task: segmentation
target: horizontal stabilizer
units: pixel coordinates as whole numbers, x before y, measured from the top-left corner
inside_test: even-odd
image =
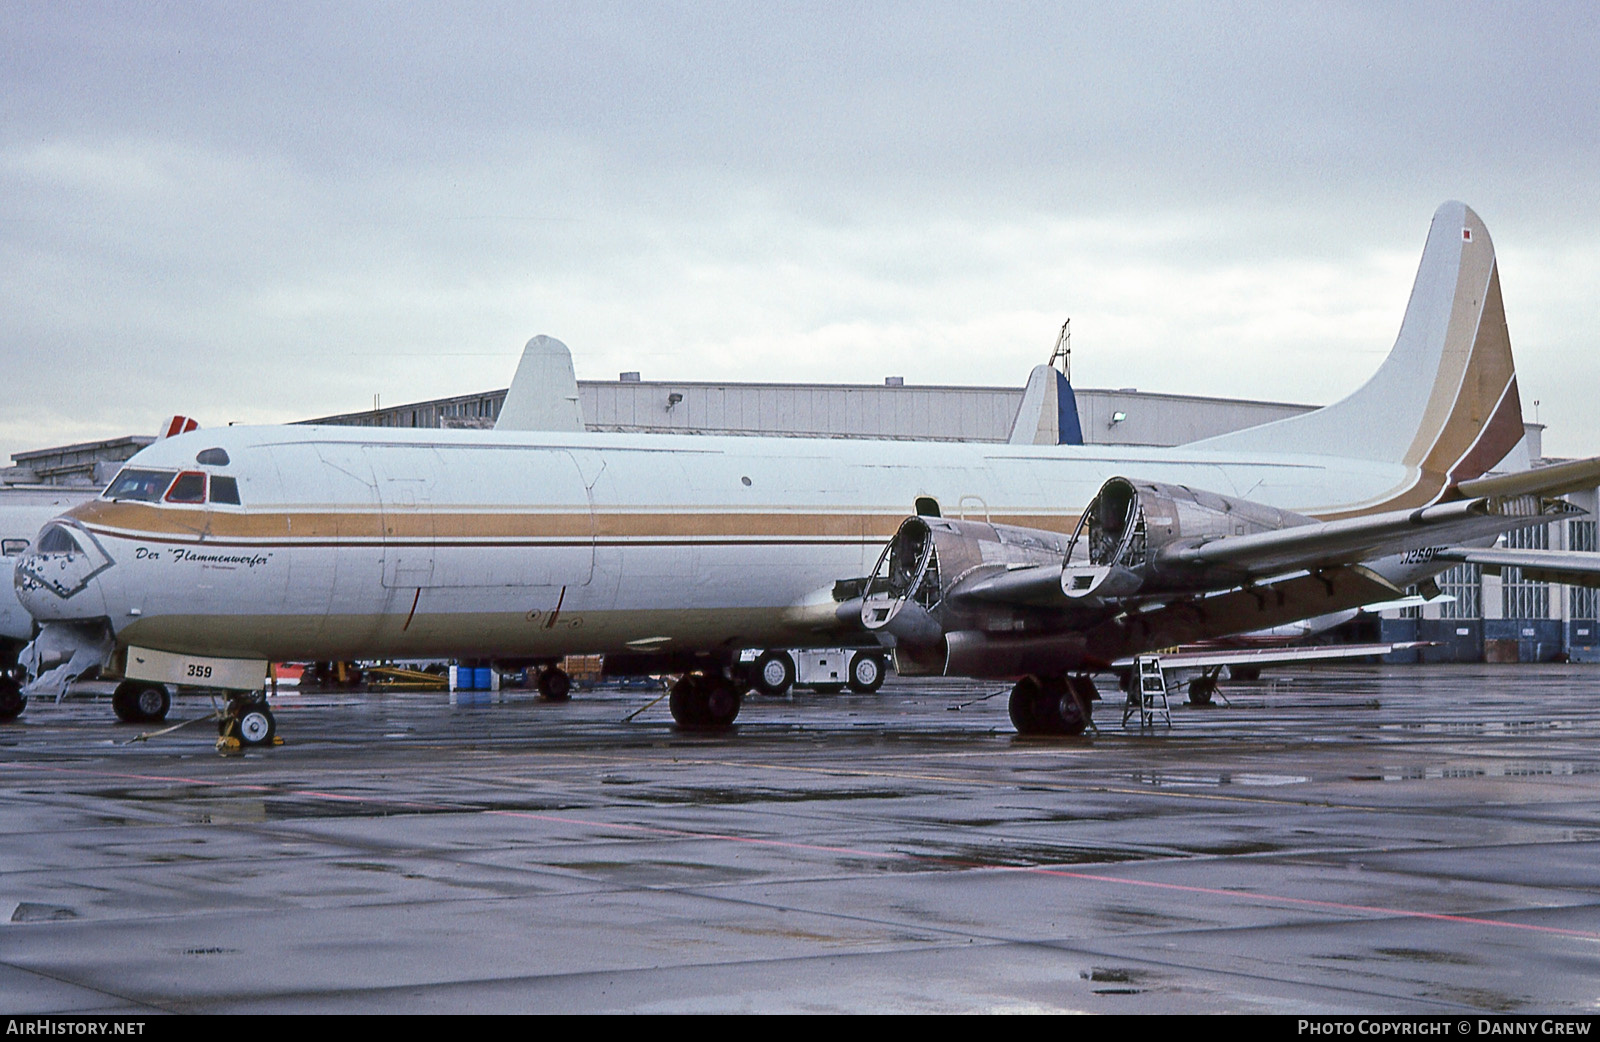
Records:
[[[1592,457],[1515,473],[1483,477],[1461,482],[1457,490],[1466,497],[1527,495],[1556,496],[1575,491],[1592,488],[1600,483],[1600,457]]]
[[[1505,567],[1519,567],[1524,578],[1539,581],[1600,588],[1600,553],[1573,551],[1548,551],[1496,548],[1449,547],[1435,552],[1436,559],[1481,565],[1489,574],[1497,574]]]

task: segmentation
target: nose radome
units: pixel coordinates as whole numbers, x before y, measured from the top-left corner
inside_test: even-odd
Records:
[[[53,522],[44,529],[33,546],[18,558],[14,568],[13,581],[18,600],[33,617],[41,621],[97,618],[106,614],[102,596],[97,595],[96,578],[114,563],[92,537],[65,524]]]

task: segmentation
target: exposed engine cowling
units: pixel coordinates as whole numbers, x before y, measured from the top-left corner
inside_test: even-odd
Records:
[[[1198,568],[1177,559],[1171,553],[1218,539],[1313,523],[1310,517],[1193,488],[1114,477],[1103,484],[1069,539],[1061,533],[981,522],[916,516],[906,519],[883,552],[859,606],[862,625],[896,648],[897,667],[902,673],[992,676],[1078,668],[1089,654],[1084,633],[1141,601],[1233,586],[1241,576],[1217,567]]]
[[[1041,570],[1059,572],[1069,553],[1069,540],[1059,533],[982,522],[917,516],[906,518],[884,551],[864,593],[859,616],[867,629],[893,637],[896,643],[931,646],[947,632],[974,621],[972,610],[950,595],[975,582],[1023,571],[1033,574]],[[999,628],[1009,609],[977,605],[986,628]]]
[[[1246,500],[1188,487],[1114,477],[1104,483],[1079,523],[1062,588],[1085,587],[1080,574],[1095,575],[1098,568],[1130,572],[1137,576],[1139,589],[1149,593],[1216,588],[1243,577],[1212,572],[1202,573],[1177,559],[1174,551],[1194,547],[1218,539],[1248,535],[1315,523],[1313,518]]]

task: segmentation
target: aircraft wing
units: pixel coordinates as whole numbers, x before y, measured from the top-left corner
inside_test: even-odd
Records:
[[[1226,665],[1266,665],[1306,661],[1333,660],[1381,655],[1428,645],[1432,642],[1411,641],[1252,649],[1181,650],[1155,654],[1164,669],[1216,668]],[[1114,669],[1133,668],[1137,658],[1129,656],[1111,663]]]
[[[1271,575],[1295,568],[1314,569],[1354,563],[1417,547],[1426,543],[1449,544],[1551,522],[1585,512],[1566,502],[1533,494],[1488,496],[1408,510],[1401,510],[1216,539],[1193,546],[1174,545],[1161,550],[1159,559],[1172,565],[1201,569],[1216,568],[1247,576]]]
[[[1527,579],[1600,588],[1600,553],[1574,551],[1550,551],[1495,548],[1448,547],[1435,552],[1436,559],[1481,565],[1489,574],[1498,574],[1505,567],[1518,567]]]
[[[1299,572],[1334,569],[1429,545],[1438,547],[1548,523],[1584,512],[1570,503],[1531,495],[1486,497],[1326,522],[1312,522],[1251,534],[1224,536],[1199,543],[1171,543],[1154,554],[1156,573],[1181,578],[1186,588],[1219,590]],[[1058,561],[1018,562],[1003,569],[973,570],[954,585],[949,594],[961,600],[1041,607],[1084,605],[1115,599],[1130,604],[1150,599],[1164,599],[1172,592],[1160,584],[1120,585],[1115,569],[1082,568]],[[1384,589],[1373,599],[1385,601],[1399,594]],[[1079,595],[1080,582],[1091,598]]]

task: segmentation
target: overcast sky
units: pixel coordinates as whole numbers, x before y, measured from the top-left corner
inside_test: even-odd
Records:
[[[1600,454],[1600,4],[1265,5],[875,4],[91,4],[0,1],[0,343],[9,392],[0,411],[0,453],[154,430],[175,411],[209,424],[282,421],[505,386],[528,337],[545,332],[570,344],[580,379],[613,379],[623,369],[656,379],[1021,385],[1071,315],[1076,385],[1327,403],[1366,379],[1392,345],[1433,210],[1448,198],[1472,205],[1494,236],[1527,419],[1539,399],[1547,454]]]

